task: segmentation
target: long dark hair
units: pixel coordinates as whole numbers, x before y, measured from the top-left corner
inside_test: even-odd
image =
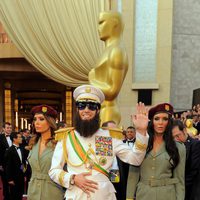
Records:
[[[180,160],[180,158],[179,154],[178,149],[174,140],[173,141],[172,131],[172,127],[173,119],[169,116],[168,124],[165,131],[163,135],[163,140],[164,138],[166,150],[170,157],[170,159],[169,161],[172,167],[172,169],[176,168]],[[152,118],[149,123],[148,127],[149,141],[147,149],[147,153],[149,153],[153,148],[154,137],[154,133],[153,118]]]
[[[53,145],[54,143],[55,145],[55,139],[54,141],[55,135],[55,131],[57,128],[56,122],[54,118],[50,117],[51,116],[44,115],[44,117],[47,121],[50,127],[51,132],[51,136],[47,142],[51,141]],[[41,133],[36,132],[34,125],[34,120],[32,123],[32,134],[34,135],[30,140],[29,145],[33,146],[34,145],[36,144],[41,136]]]

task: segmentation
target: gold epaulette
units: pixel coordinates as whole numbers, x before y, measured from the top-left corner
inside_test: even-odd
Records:
[[[111,137],[116,139],[123,140],[124,139],[123,130],[119,128],[114,128],[102,127],[102,129],[106,130],[110,130],[109,131]]]
[[[139,141],[136,139],[135,144],[135,146],[138,150],[145,151],[147,147],[147,144],[144,144]]]
[[[70,127],[66,128],[63,128],[56,131],[55,132],[55,139],[56,141],[61,140],[63,140],[67,135],[69,131],[74,130],[74,127]]]

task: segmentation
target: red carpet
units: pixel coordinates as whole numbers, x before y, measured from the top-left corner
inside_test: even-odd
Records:
[[[3,188],[1,180],[1,176],[0,178],[0,200],[3,200]]]
[[[1,176],[0,178],[0,200],[3,200],[3,188],[1,180]],[[24,198],[21,200],[26,200],[28,198]]]

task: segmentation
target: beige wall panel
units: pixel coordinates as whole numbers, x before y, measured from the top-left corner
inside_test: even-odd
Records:
[[[157,39],[157,67],[156,76],[157,82],[159,85],[159,89],[153,91],[152,104],[153,105],[162,102],[170,102],[170,95],[171,73],[171,66],[172,60],[171,62],[172,56],[171,54],[172,50],[172,26],[173,6],[173,1],[169,0],[170,1],[159,0],[158,3],[158,18]]]
[[[152,100],[152,104],[156,104],[160,102],[169,102],[170,100],[171,63],[172,34],[172,22],[173,4],[173,0],[159,0],[158,7],[158,21],[157,44],[157,62],[156,81],[159,85],[159,90],[153,90]],[[129,0],[125,0],[127,1],[122,1],[122,13],[125,24],[124,35],[124,43],[128,54],[129,62],[129,69],[127,75],[120,93],[118,99],[118,105],[119,103],[122,118],[121,123],[125,128],[132,124],[130,116],[135,110],[135,106],[137,102],[138,94],[137,90],[132,90],[133,77],[132,76],[134,68],[134,32],[135,32],[134,28],[135,24],[134,25],[135,18],[134,20],[135,12],[135,1]]]
[[[121,115],[122,119],[120,124],[126,128],[127,127],[131,125],[132,125],[131,120],[131,114],[133,113],[135,106],[137,102],[137,91],[133,91],[132,88],[133,77],[132,76],[133,72],[131,71],[135,68],[133,68],[134,58],[133,56],[134,52],[134,21],[135,11],[134,13],[135,7],[135,1],[133,0],[128,0],[124,1],[122,0],[122,14],[125,25],[124,29],[123,38],[124,45],[126,49],[128,55],[129,63],[129,68],[124,82],[120,93],[118,97],[118,103],[120,107]]]
[[[166,0],[168,1],[164,0],[159,0],[159,9],[172,9],[173,7],[173,0]]]

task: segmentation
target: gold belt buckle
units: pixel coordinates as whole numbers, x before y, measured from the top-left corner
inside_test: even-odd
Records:
[[[153,180],[149,179],[149,185],[152,187],[153,186],[152,181]]]
[[[165,179],[161,179],[161,186],[166,186],[166,180]]]

